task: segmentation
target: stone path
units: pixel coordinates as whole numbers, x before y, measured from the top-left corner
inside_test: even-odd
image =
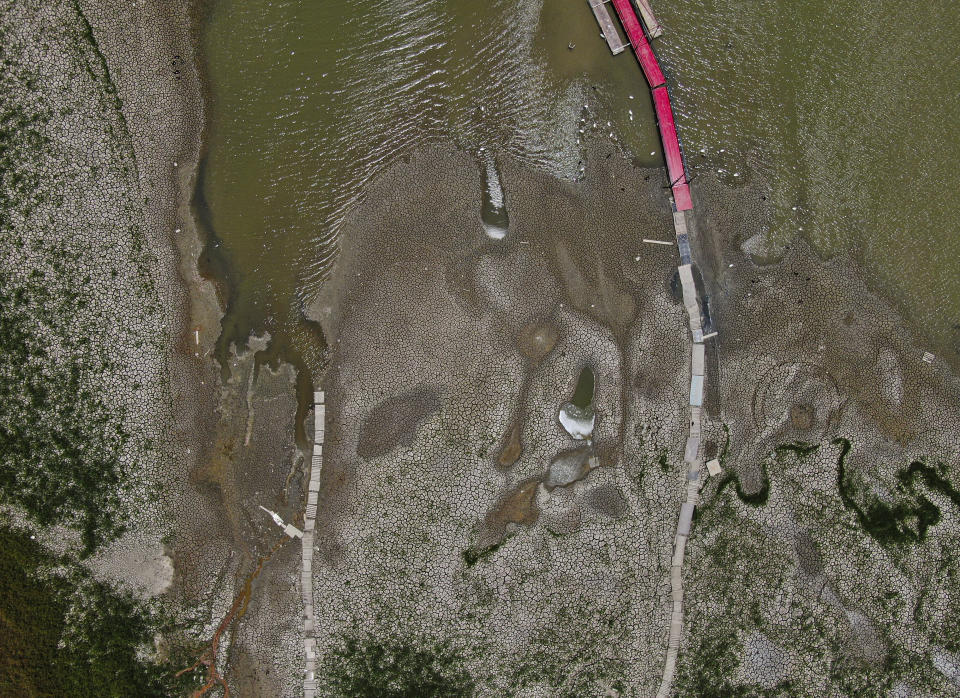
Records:
[[[693,343],[691,357],[691,379],[689,399],[689,429],[684,451],[684,460],[687,466],[686,484],[686,499],[682,505],[675,539],[671,570],[671,596],[673,605],[666,659],[657,698],[666,698],[671,690],[682,632],[682,569],[685,547],[700,486],[699,458],[704,381],[704,346],[705,330],[693,275],[692,258],[687,226],[687,211],[692,215],[693,206],[666,80],[630,0],[611,0],[637,57],[651,92],[664,151],[664,157],[674,201],[674,224],[681,265],[678,270]],[[652,38],[658,36],[662,30],[646,0],[638,0],[643,21]],[[717,333],[708,330],[706,336],[710,337]]]
[[[306,666],[304,682],[304,698],[316,698],[316,642],[314,626],[312,574],[312,563],[314,547],[314,534],[317,509],[320,474],[322,466],[322,452],[324,439],[325,417],[324,391],[315,391],[314,396],[315,423],[314,428],[314,446],[311,461],[308,495],[304,524],[301,584],[301,589],[304,607],[304,636],[306,660]]]
[[[684,305],[687,312],[692,341],[691,360],[691,379],[689,395],[689,429],[684,451],[684,461],[687,466],[686,483],[686,498],[681,507],[674,543],[670,574],[672,609],[667,652],[660,686],[656,698],[667,698],[671,691],[682,633],[683,607],[682,566],[688,537],[701,483],[700,466],[701,414],[704,394],[705,362],[704,331],[700,305],[694,282],[687,227],[686,211],[674,212],[674,223],[681,264],[678,268],[682,289]]]

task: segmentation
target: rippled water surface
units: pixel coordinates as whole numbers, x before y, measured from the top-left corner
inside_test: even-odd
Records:
[[[303,305],[316,294],[335,257],[341,221],[363,194],[364,183],[407,148],[445,138],[478,154],[478,192],[488,153],[513,153],[563,177],[577,176],[580,131],[609,134],[643,162],[659,162],[659,149],[646,86],[630,52],[611,57],[585,0],[460,0],[301,2],[218,0],[204,38],[213,102],[201,196],[234,292],[224,327],[224,342],[241,341],[250,330],[267,330],[317,365],[317,344],[299,319]],[[960,158],[960,13],[945,1],[924,0],[910,6],[878,1],[675,0],[653,4],[667,32],[654,44],[669,74],[685,150],[699,168],[717,169],[732,185],[759,176],[769,183],[776,211],[770,239],[774,249],[802,230],[824,254],[851,250],[943,347],[958,347],[960,315],[960,181],[956,164]]]
[[[770,242],[779,247],[801,231],[823,254],[850,252],[863,262],[873,285],[886,290],[941,350],[957,356],[960,345],[960,25],[960,7],[948,0],[924,0],[907,4],[885,0],[864,3],[851,0],[713,0],[674,0],[656,4],[659,17],[668,28],[657,47],[667,64],[679,108],[678,123],[687,154],[708,150],[707,168],[724,170],[721,176],[732,182],[734,172],[767,178],[776,207]]]
[[[643,90],[641,72],[627,53],[614,65],[585,1],[554,0],[551,19],[540,27],[540,3],[527,1],[469,2],[446,0],[397,0],[389,2],[281,2],[220,0],[210,18],[204,41],[213,100],[207,157],[202,178],[202,199],[234,292],[224,327],[224,342],[241,341],[251,329],[290,339],[304,353],[309,342],[298,323],[303,304],[313,298],[335,258],[341,221],[363,193],[365,182],[410,147],[444,138],[478,154],[478,193],[481,187],[480,166],[486,167],[491,154],[511,153],[565,177],[577,176],[580,127],[626,139],[626,148],[648,153],[658,149],[650,106]],[[638,99],[621,94],[628,85]],[[610,107],[617,98],[624,102],[617,110]],[[597,110],[609,115],[598,122]]]

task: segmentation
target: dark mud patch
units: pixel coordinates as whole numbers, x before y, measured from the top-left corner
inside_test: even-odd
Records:
[[[538,361],[551,352],[559,338],[559,331],[550,324],[543,322],[533,322],[524,327],[518,338],[518,345],[521,352],[524,356]]]
[[[502,541],[510,524],[530,526],[534,524],[539,517],[540,511],[536,503],[536,495],[540,482],[540,478],[533,478],[520,483],[514,488],[506,493],[497,505],[489,511],[484,520],[480,544],[483,548]]]
[[[440,409],[440,400],[438,391],[431,387],[421,387],[383,401],[372,410],[363,421],[360,428],[357,449],[357,454],[363,458],[373,458],[385,455],[400,445],[409,446],[413,444],[416,430],[420,422]]]
[[[605,483],[593,489],[586,497],[587,504],[601,514],[615,520],[625,517],[629,512],[629,505],[624,495],[618,487],[611,483]]]
[[[808,404],[796,404],[790,407],[789,415],[791,425],[796,429],[803,431],[811,429],[814,425],[816,414],[812,405]]]
[[[503,468],[507,468],[513,465],[521,457],[523,450],[523,445],[521,439],[521,435],[522,429],[520,421],[513,424],[505,438],[503,447],[500,455],[498,459],[498,465]]]
[[[801,531],[795,538],[794,545],[799,564],[801,569],[808,574],[813,575],[817,575],[821,573],[823,569],[823,561],[822,556],[816,543],[807,531]]]

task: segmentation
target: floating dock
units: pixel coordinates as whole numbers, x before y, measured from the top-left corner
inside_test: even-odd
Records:
[[[630,0],[611,0],[617,14],[636,55],[652,93],[671,187],[677,212],[693,209],[681,148],[673,115],[669,93],[666,87],[666,80]]]
[[[682,211],[692,209],[692,201],[690,196],[684,164],[679,142],[668,89],[665,84],[652,90],[653,100],[665,156],[670,184],[673,191],[677,211]]]
[[[602,34],[613,54],[617,55],[623,51],[629,44],[622,41],[606,5],[611,0],[588,0],[591,9],[601,29]]]
[[[643,28],[629,0],[611,0],[629,41],[632,46],[643,71],[646,79],[651,89],[664,85],[666,81],[655,55],[644,33]]]

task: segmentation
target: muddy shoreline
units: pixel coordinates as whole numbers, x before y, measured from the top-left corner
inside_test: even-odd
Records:
[[[151,3],[138,9],[103,4],[90,13],[93,31],[112,70],[132,139],[144,200],[145,227],[160,260],[169,260],[157,269],[167,314],[169,411],[157,418],[167,419],[165,502],[172,529],[166,551],[173,561],[173,580],[165,596],[172,611],[189,622],[195,642],[208,642],[238,594],[245,597],[240,614],[229,623],[219,641],[219,650],[231,657],[229,670],[222,664],[217,668],[240,693],[280,694],[285,656],[296,658],[299,630],[280,619],[298,617],[298,597],[283,598],[285,586],[274,577],[298,566],[298,551],[284,544],[276,554],[277,531],[257,508],[261,503],[293,520],[300,509],[298,481],[302,475],[303,454],[294,441],[297,373],[286,363],[262,364],[253,358],[266,344],[253,337],[235,352],[229,347],[218,353],[224,307],[214,282],[200,273],[205,244],[194,206],[199,168],[203,158],[209,92],[203,71],[202,24],[212,3],[185,1],[179,4]],[[276,611],[244,615],[242,610],[280,603]],[[257,649],[265,632],[278,656]],[[145,81],[150,74],[159,74],[163,87]],[[266,557],[262,571],[249,581]],[[287,675],[298,675],[294,664]],[[125,17],[121,31],[115,23]]]
[[[681,494],[671,470],[681,449],[684,368],[667,348],[686,340],[682,311],[668,301],[673,250],[658,260],[638,243],[637,227],[652,237],[670,237],[670,218],[660,170],[640,171],[605,144],[595,144],[586,181],[573,184],[544,176],[508,158],[501,164],[511,229],[501,251],[479,236],[466,253],[454,236],[399,244],[406,263],[418,279],[388,268],[391,299],[366,278],[374,261],[388,258],[390,235],[430,224],[419,211],[388,188],[440,172],[438,191],[420,203],[446,224],[481,217],[473,158],[458,151],[420,150],[373,181],[393,209],[368,200],[350,216],[345,254],[319,300],[304,315],[317,319],[334,348],[330,370],[322,380],[330,395],[329,463],[324,467],[319,542],[324,568],[314,571],[320,597],[345,603],[354,619],[371,619],[379,610],[411,636],[429,636],[459,612],[480,610],[489,619],[521,619],[498,648],[481,624],[466,622],[457,641],[471,671],[499,691],[524,670],[525,656],[511,654],[529,633],[588,654],[607,642],[620,643],[623,659],[591,676],[561,671],[578,661],[560,650],[549,656],[552,686],[629,678],[631,686],[650,686],[664,641],[663,573],[669,566],[669,532]],[[279,535],[255,511],[260,502],[296,521],[308,434],[302,429],[312,386],[305,365],[280,349],[267,356],[265,338],[252,338],[236,351],[224,345],[222,323],[230,272],[211,264],[201,273],[211,240],[194,219],[209,100],[200,41],[205,3],[185,4],[178,10],[164,4],[153,20],[129,20],[170,34],[165,50],[149,54],[155,66],[172,65],[175,56],[193,55],[193,70],[178,68],[180,96],[162,123],[134,99],[123,99],[128,122],[143,129],[138,156],[155,247],[176,250],[163,276],[170,310],[170,378],[175,431],[170,482],[177,535],[168,548],[175,564],[171,599],[204,614],[207,638]],[[903,321],[860,282],[838,283],[848,264],[819,260],[801,243],[781,263],[756,268],[738,249],[770,219],[758,185],[735,191],[702,181],[692,187],[705,211],[693,237],[720,338],[708,351],[708,440],[719,451],[724,429],[735,438],[725,464],[747,498],[765,491],[762,454],[783,442],[858,433],[899,443],[898,458],[953,455],[949,441],[927,424],[948,399],[952,376],[921,374],[915,341],[903,335]],[[566,356],[510,410],[480,410],[458,392],[508,404],[516,401],[478,366],[463,387],[453,378],[463,367],[448,360],[469,355],[470,345],[451,335],[433,338],[441,350],[421,357],[435,375],[409,360],[423,349],[400,318],[428,333],[439,316],[455,327],[459,316],[435,300],[445,288],[466,322],[498,349],[504,382],[532,371],[503,348],[532,321],[555,322],[568,345],[602,367],[597,382],[605,398],[604,438],[614,443],[597,472],[546,495],[533,489],[563,437],[555,428],[538,441],[530,425],[550,422],[552,385],[567,384],[577,362]],[[300,560],[295,547],[281,548],[249,588],[249,612],[227,632],[225,676],[239,693],[285,694],[300,676],[300,600],[287,589]],[[540,565],[546,554],[574,578],[585,564],[599,580],[590,601],[614,619],[626,611],[657,620],[614,637],[583,615],[589,637],[564,636],[559,624],[489,597],[540,599],[544,589],[567,582]],[[455,515],[417,521],[418,509],[390,530],[374,517],[396,515],[392,508],[366,510],[369,501],[384,503],[401,491],[426,508],[402,478],[411,467],[426,468]],[[415,607],[421,593],[438,598],[434,626],[384,602],[372,579],[395,580],[405,540],[424,539],[412,576],[395,590]],[[800,275],[818,286],[820,299],[855,298],[864,316],[847,324],[829,312],[779,312],[783,297],[799,306],[804,291],[787,283]],[[383,448],[361,450],[355,428],[390,399],[410,402],[415,419],[374,439]],[[777,373],[778,368],[820,356],[810,341],[784,347],[777,333],[816,335],[823,320],[855,330],[833,332],[824,371]],[[630,199],[639,191],[644,202],[640,226],[620,222],[610,231],[600,205],[578,209],[577,197]],[[526,455],[483,474],[480,491],[465,465],[485,463],[517,424],[526,424]],[[642,564],[634,565],[626,548],[613,563],[591,548],[585,532],[592,527],[612,547],[640,515],[651,517],[629,534],[643,541]],[[841,409],[815,402],[826,386],[840,385],[850,404],[886,399],[883,409]],[[352,558],[351,537],[376,529],[384,539],[369,538],[383,555],[372,561]],[[503,674],[486,667],[478,646],[487,643],[501,660]],[[465,571],[460,553],[481,544],[487,555]],[[884,362],[875,381],[857,376],[857,361],[878,363]],[[641,580],[627,609],[617,576]],[[514,271],[534,284],[553,278],[538,295],[514,285]],[[794,399],[803,409],[785,423],[776,409]],[[714,485],[704,496],[728,504],[730,489]],[[758,399],[741,385],[757,389],[772,409],[749,412]],[[388,301],[401,308],[381,337]],[[457,422],[474,412],[490,433]],[[338,642],[338,617],[326,635],[328,653]],[[414,448],[429,454],[429,464],[407,460]],[[429,382],[449,383],[445,393],[417,387]],[[569,215],[535,212],[546,201]],[[904,408],[924,403],[919,417],[903,417]],[[120,71],[121,94],[138,90]],[[859,350],[857,329],[869,336],[870,350]],[[445,273],[417,268],[427,256]],[[896,340],[877,339],[873,319]],[[692,544],[694,570],[707,553]],[[505,298],[529,303],[524,312],[512,309]],[[400,482],[383,480],[378,468],[394,473]],[[853,460],[866,468],[871,448]],[[543,419],[516,419],[523,408]],[[616,251],[590,247],[609,239]],[[93,22],[99,37],[111,27]],[[709,618],[709,603],[693,610]],[[641,272],[628,266],[639,253]],[[626,203],[615,214],[628,221]],[[399,358],[396,341],[411,354]],[[318,383],[320,363],[309,365]],[[504,561],[504,549],[520,562]]]

